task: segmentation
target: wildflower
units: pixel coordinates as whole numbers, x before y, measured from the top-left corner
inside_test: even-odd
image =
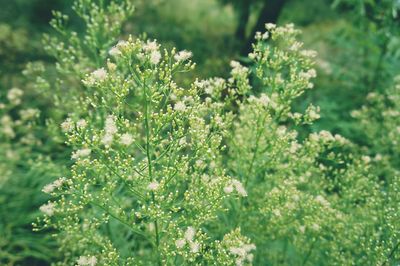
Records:
[[[120,143],[126,146],[128,146],[132,144],[133,142],[133,136],[131,134],[127,133],[126,133],[122,135],[121,135],[120,139]]]
[[[112,72],[113,72],[117,69],[117,65],[109,61],[107,63],[107,68]]]
[[[67,118],[64,122],[61,123],[61,128],[63,132],[69,132],[73,130],[74,128],[74,124],[71,118]]]
[[[195,229],[193,227],[189,226],[185,232],[184,236],[185,238],[188,242],[192,242],[196,233]]]
[[[84,119],[80,119],[76,124],[78,128],[85,128],[87,125],[87,121]]]
[[[150,63],[154,65],[156,65],[160,62],[161,58],[161,53],[158,51],[152,51],[150,55]]]
[[[116,56],[121,55],[121,51],[117,48],[119,47],[114,47],[116,46],[112,47],[109,51],[109,54],[112,56]]]
[[[53,183],[52,183],[45,185],[42,190],[44,193],[49,194],[53,192],[55,188]]]
[[[97,263],[97,258],[93,256],[92,256],[88,258],[87,263],[88,266],[95,266]]]
[[[148,52],[153,52],[157,50],[158,48],[157,42],[154,40],[155,41],[150,41],[148,40],[146,44],[143,45],[143,49]]]
[[[262,36],[262,39],[265,40],[269,38],[269,32],[265,32]]]
[[[21,89],[17,88],[13,88],[9,90],[7,94],[7,98],[13,105],[17,105],[21,103],[21,99],[20,99],[23,94],[23,91]]]
[[[317,196],[316,196],[315,200],[320,204],[326,207],[329,207],[330,205],[330,204],[323,196],[319,195]]]
[[[80,149],[73,153],[71,158],[76,160],[77,159],[87,157],[91,154],[91,149],[85,148],[84,149]]]
[[[176,247],[180,249],[181,248],[183,248],[186,243],[186,240],[184,239],[179,239],[175,241],[175,243]]]
[[[154,191],[158,189],[159,185],[159,183],[154,181],[150,183],[149,184],[147,188],[152,191]]]
[[[118,131],[115,120],[116,120],[115,116],[111,115],[110,115],[106,118],[105,125],[104,131],[105,129],[106,134],[111,135],[115,134]]]
[[[266,22],[265,27],[267,30],[272,30],[276,28],[276,25],[272,23],[267,23]]]
[[[186,110],[186,104],[185,106],[184,102],[180,101],[176,103],[174,107],[175,110],[179,112],[182,112]]]
[[[267,106],[270,102],[271,100],[270,99],[266,94],[262,93],[259,99],[260,103],[261,103],[265,106]]]
[[[110,146],[112,143],[113,139],[113,135],[109,134],[105,134],[101,140],[101,143],[106,146]]]
[[[42,190],[45,193],[49,194],[53,192],[54,190],[59,188],[63,185],[66,180],[64,177],[63,177],[56,180],[52,183],[45,185]]]
[[[30,108],[22,110],[19,112],[22,120],[28,120],[38,116],[40,111],[37,109]]]
[[[371,157],[369,156],[362,156],[361,158],[364,162],[365,164],[369,164],[371,161]]]
[[[189,244],[191,252],[194,253],[198,253],[200,248],[200,247],[199,243],[195,242],[192,242]]]
[[[184,61],[190,58],[191,56],[192,58],[192,52],[184,50],[179,52],[174,56],[174,59],[178,62]]]
[[[229,252],[234,255],[237,256],[236,263],[236,265],[244,265],[244,262],[247,261],[251,262],[253,259],[252,253],[251,255],[250,253],[251,251],[256,249],[256,246],[253,244],[241,244],[238,246],[234,246],[229,248]]]
[[[248,196],[247,195],[247,193],[243,186],[241,182],[237,180],[233,180],[232,183],[236,189],[236,190],[238,193],[240,195],[244,197]]]
[[[85,256],[80,256],[77,261],[77,265],[81,265],[94,266],[97,264],[97,258],[94,256],[89,257]]]
[[[225,187],[224,188],[224,192],[228,194],[232,193],[234,189],[232,185],[230,185]]]
[[[230,65],[232,68],[231,74],[234,76],[242,76],[247,74],[248,70],[248,68],[241,65],[239,62],[232,60],[230,63]]]
[[[39,208],[40,210],[40,211],[49,216],[52,216],[54,214],[55,210],[55,203],[51,202],[48,203],[43,205]]]
[[[96,81],[100,82],[105,80],[107,76],[107,71],[103,68],[99,68],[101,69],[98,69],[92,72],[91,75],[95,80]]]

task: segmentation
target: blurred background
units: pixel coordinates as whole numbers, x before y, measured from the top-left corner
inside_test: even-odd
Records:
[[[175,47],[192,51],[198,67],[183,81],[189,83],[196,78],[227,77],[230,71],[229,63],[233,58],[247,65],[245,57],[250,51],[255,32],[264,30],[265,23],[270,22],[280,24],[293,23],[304,32],[301,37],[307,49],[315,49],[318,53],[316,68],[318,73],[315,83],[315,88],[303,95],[294,106],[302,111],[310,102],[321,107],[321,119],[310,127],[302,129],[305,133],[324,129],[344,136],[361,145],[368,145],[356,120],[351,115],[351,111],[361,108],[367,94],[371,92],[383,92],[392,82],[399,69],[400,46],[399,25],[400,0],[189,0],[133,0],[136,10],[133,16],[124,26],[123,35],[145,36],[157,40],[166,47]],[[37,207],[47,199],[39,191],[49,178],[58,174],[54,167],[39,166],[26,168],[20,162],[11,179],[0,178],[0,265],[46,265],[58,255],[48,232],[33,233],[31,224],[37,215]],[[71,15],[71,26],[79,32],[81,26],[79,20],[74,18],[71,8],[72,0],[0,0],[0,94],[4,94],[12,87],[23,87],[26,81],[22,73],[28,62],[53,63],[53,59],[45,54],[41,40],[44,33],[53,34],[49,22],[52,17],[52,9]],[[7,169],[0,167],[0,175],[6,176]],[[33,105],[37,99],[31,97]]]

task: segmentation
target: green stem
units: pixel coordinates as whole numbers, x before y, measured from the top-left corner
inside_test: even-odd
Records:
[[[152,99],[148,100],[147,89],[147,87],[145,82],[143,82],[144,90],[144,99],[145,115],[145,119],[146,141],[146,153],[148,164],[148,175],[150,179],[150,181],[154,181],[153,172],[152,160],[151,151],[151,147],[150,143],[151,139],[151,132],[149,114],[149,108],[151,111],[151,100]],[[161,265],[160,255],[159,250],[159,244],[160,240],[159,235],[159,231],[157,219],[154,222],[155,228],[155,232],[156,244],[158,259],[158,264]],[[156,204],[156,202],[154,192],[151,192],[151,195],[153,203]],[[150,109],[148,104],[148,103],[150,103]]]

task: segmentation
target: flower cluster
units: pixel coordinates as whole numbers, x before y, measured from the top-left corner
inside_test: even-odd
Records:
[[[55,102],[61,113],[54,138],[62,136],[72,152],[68,175],[44,186],[42,190],[52,198],[40,208],[44,215],[36,227],[53,228],[65,258],[60,265],[247,265],[278,264],[299,265],[384,263],[396,244],[399,233],[395,214],[398,189],[381,183],[372,170],[380,153],[364,155],[353,143],[341,136],[327,131],[309,133],[299,132],[298,127],[311,124],[320,117],[320,108],[310,104],[303,112],[291,110],[293,101],[313,87],[315,52],[303,49],[296,36],[301,33],[290,24],[282,27],[267,23],[265,33],[256,33],[256,42],[248,58],[252,68],[232,60],[230,77],[196,80],[187,86],[182,85],[175,75],[193,70],[192,52],[163,49],[156,40],[144,40],[130,36],[125,40],[119,40],[111,25],[114,19],[119,26],[128,15],[123,9],[131,7],[126,0],[120,6],[112,0],[106,9],[91,2],[77,0],[75,7],[77,14],[83,17],[88,29],[82,41],[74,33],[64,30],[73,39],[64,50],[65,43],[51,40],[48,49],[58,59],[57,69],[60,80],[66,72],[77,76],[57,85],[62,86],[73,85],[68,100]],[[395,108],[387,110],[390,143],[393,147],[398,142],[397,97],[388,95]],[[20,119],[29,120],[37,115],[35,110],[24,110]],[[61,30],[64,16],[57,13],[52,25]],[[99,53],[94,59],[78,47],[77,43]],[[14,91],[8,99],[16,106],[21,95]],[[369,99],[383,105],[382,96],[370,95]],[[97,38],[107,27],[111,27],[104,38]],[[399,178],[385,180],[391,184],[399,184]],[[80,108],[72,110],[70,101]],[[360,118],[363,111],[353,113]],[[377,217],[381,217],[389,225],[385,225]],[[7,116],[4,121],[11,124]]]

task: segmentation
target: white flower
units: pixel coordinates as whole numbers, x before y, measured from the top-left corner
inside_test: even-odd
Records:
[[[82,265],[95,266],[97,263],[97,258],[94,256],[89,257],[85,256],[80,256],[77,261],[77,265],[84,266]]]
[[[269,32],[265,32],[262,36],[262,39],[265,40],[269,38]]]
[[[184,50],[179,52],[174,56],[174,59],[178,62],[184,61],[190,58],[191,56],[192,58],[192,52]]]
[[[84,119],[80,119],[76,124],[78,128],[85,128],[87,125],[87,121]]]
[[[316,202],[317,202],[322,205],[326,207],[329,207],[330,205],[330,204],[323,196],[319,195],[315,197]]]
[[[161,58],[161,53],[158,51],[152,51],[150,55],[150,63],[154,64],[152,65],[156,65],[160,62]]]
[[[147,188],[152,191],[154,191],[158,189],[159,185],[160,184],[156,182],[153,182],[149,183],[149,184]]]
[[[61,128],[63,132],[69,132],[73,130],[74,128],[74,124],[71,118],[67,118],[64,122],[61,123]]]
[[[361,159],[365,162],[363,163],[369,164],[371,161],[371,157],[369,156],[362,156]]]
[[[143,49],[148,52],[152,52],[157,50],[158,48],[157,42],[154,40],[155,41],[150,41],[148,40],[146,44],[143,45]]]
[[[23,94],[23,91],[21,89],[17,88],[13,88],[9,90],[7,94],[7,98],[12,104],[17,105],[21,103],[21,99],[20,99]]]
[[[192,242],[196,233],[195,229],[193,227],[189,226],[185,232],[184,237],[188,242]]]
[[[22,110],[19,112],[22,120],[28,120],[34,118],[38,116],[40,112],[38,109],[29,108],[27,109]]]
[[[272,23],[266,23],[265,26],[267,30],[271,30],[276,28],[276,25]]]
[[[131,134],[127,133],[126,133],[122,135],[121,135],[120,139],[120,143],[126,146],[128,146],[132,144],[133,142],[133,136]]]
[[[52,193],[55,189],[60,188],[66,180],[64,177],[63,177],[56,180],[52,183],[45,185],[42,190],[43,192],[48,194]]]
[[[181,248],[183,248],[186,243],[186,240],[184,239],[179,239],[175,241],[175,243],[176,247],[180,249]]]
[[[232,193],[234,189],[232,185],[230,185],[225,187],[224,188],[224,192],[228,194]]]
[[[192,242],[189,244],[191,252],[194,253],[198,253],[200,248],[200,247],[199,243],[195,242]]]
[[[41,206],[39,207],[40,211],[49,216],[52,216],[54,213],[55,203],[51,202],[48,203]]]
[[[112,56],[117,56],[121,55],[121,51],[119,50],[117,46],[112,47],[109,51],[109,54]]]
[[[53,192],[55,188],[55,187],[53,183],[51,183],[46,185],[45,185],[42,190],[44,193],[49,194]]]
[[[77,265],[87,265],[87,261],[88,261],[86,256],[80,256],[77,261]]]
[[[233,180],[232,183],[235,187],[237,192],[238,192],[238,194],[244,197],[248,196],[247,195],[247,193],[243,186],[241,182],[237,180]]]
[[[94,79],[96,81],[100,81],[98,82],[104,81],[107,77],[107,71],[103,68],[99,68],[101,69],[98,69],[92,72],[91,75]]]
[[[180,101],[176,103],[174,107],[174,111],[175,110],[179,112],[182,112],[186,110],[186,104],[185,106],[184,102]]]
[[[92,256],[88,258],[87,261],[87,265],[90,266],[95,266],[97,263],[97,258],[94,256]]]
[[[115,116],[111,115],[110,115],[106,118],[105,125],[104,131],[105,129],[106,134],[111,135],[115,134],[118,131],[115,120],[116,120]]]
[[[109,134],[105,134],[101,140],[101,143],[106,146],[110,146],[112,143],[113,139],[113,135]]]
[[[85,148],[84,149],[80,149],[73,153],[71,158],[76,160],[77,159],[89,156],[91,153],[91,149]]]
[[[266,94],[262,93],[259,99],[259,102],[265,106],[267,106],[271,101],[270,99]]]
[[[247,74],[248,72],[248,68],[241,65],[239,62],[232,60],[230,63],[230,65],[232,68],[231,72],[232,76],[242,76]]]

